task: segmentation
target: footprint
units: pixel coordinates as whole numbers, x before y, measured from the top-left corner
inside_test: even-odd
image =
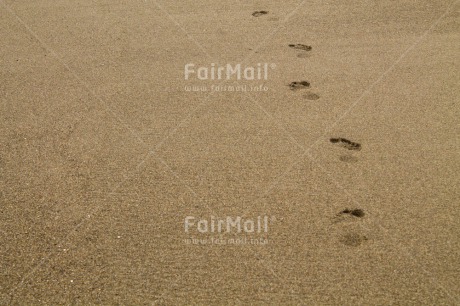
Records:
[[[365,236],[361,234],[355,233],[349,233],[344,235],[339,239],[341,240],[339,241],[348,246],[356,247],[362,244],[363,242],[368,240],[369,239]]]
[[[268,14],[268,11],[254,11],[256,12],[252,13],[252,16],[256,17],[260,17],[260,16]]]
[[[312,47],[307,45],[301,44],[289,44],[289,48],[290,46],[291,48],[305,51],[311,51],[312,49]]]
[[[353,163],[358,162],[358,158],[354,156],[350,155],[343,155],[339,157],[340,160],[344,162]]]
[[[344,138],[330,138],[330,142],[336,144],[349,150],[361,150],[361,145],[358,143],[356,143]]]
[[[292,90],[303,89],[308,88],[310,87],[310,83],[306,81],[298,81],[300,82],[295,81],[290,83],[289,86],[291,89]]]
[[[318,100],[320,98],[319,95],[318,95],[314,93],[308,92],[310,93],[306,93],[305,95],[302,96],[306,99],[309,100]]]
[[[342,223],[343,222],[347,223],[351,222],[352,223],[356,223],[353,221],[357,221],[356,217],[357,218],[362,218],[366,215],[363,209],[355,208],[357,209],[352,209],[346,208],[338,213],[333,217],[332,222],[334,224]]]
[[[347,208],[340,212],[340,214],[349,214],[356,217],[361,218],[365,216],[364,210],[360,209],[349,209]]]

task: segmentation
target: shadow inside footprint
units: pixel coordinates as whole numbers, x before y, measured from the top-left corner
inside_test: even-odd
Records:
[[[356,247],[362,244],[363,242],[368,240],[369,239],[365,236],[357,233],[348,233],[341,237],[340,241],[344,244],[348,246],[351,246]]]
[[[306,81],[298,81],[300,82],[295,81],[290,83],[289,86],[291,89],[292,90],[303,89],[308,88],[310,87],[310,83]]]
[[[312,50],[312,47],[307,45],[301,44],[289,44],[288,46],[294,49],[306,51],[308,51]]]
[[[306,93],[305,95],[302,96],[306,99],[309,100],[318,100],[320,98],[319,95],[318,95],[314,93],[308,92],[310,93]]]
[[[330,142],[336,144],[349,150],[361,150],[361,145],[358,143],[356,143],[344,138],[330,138]]]
[[[358,162],[358,158],[354,156],[350,155],[343,155],[339,157],[340,161],[351,163],[353,163]]]
[[[300,58],[307,58],[311,56],[311,54],[309,53],[301,53],[297,54],[297,57]]]
[[[347,208],[340,212],[340,214],[349,214],[353,216],[361,218],[365,216],[364,210],[360,209],[352,209],[352,210]]]
[[[260,17],[260,16],[268,14],[268,11],[256,11],[252,13],[252,16],[256,17]]]

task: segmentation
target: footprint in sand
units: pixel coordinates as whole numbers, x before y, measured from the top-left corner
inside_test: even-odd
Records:
[[[360,209],[349,209],[347,208],[345,209],[338,214],[348,214],[356,217],[361,218],[365,216],[364,210]]]
[[[341,237],[340,238],[340,243],[341,241],[344,245],[349,246],[355,247],[359,246],[364,242],[368,240],[368,239],[365,235],[359,234],[355,232],[351,232],[346,234]]]
[[[351,220],[357,218],[362,218],[366,215],[365,214],[364,210],[360,209],[350,209],[346,208],[338,213],[334,218],[334,223],[339,223],[347,220]]]
[[[256,11],[252,13],[252,16],[257,17],[258,17],[268,14],[268,11]]]
[[[347,246],[353,247],[357,247],[369,239],[365,234],[361,233],[361,230],[357,229],[358,224],[354,222],[347,222],[340,225],[341,231],[338,237],[339,241],[343,244]],[[346,208],[338,213],[336,216],[337,220],[333,223],[338,223],[346,220],[351,221],[356,220],[365,216],[364,210],[358,208],[352,209]]]
[[[291,89],[292,90],[305,89],[310,87],[310,83],[306,81],[295,81],[290,83],[289,86]]]
[[[301,44],[289,44],[288,46],[294,49],[305,51],[309,51],[312,50],[312,47],[307,45]]]
[[[304,51],[298,54],[297,55],[298,58],[305,58],[310,57],[310,53],[307,51],[311,51],[312,47],[307,45],[301,44],[289,44],[288,46],[291,48],[302,51]]]
[[[361,145],[358,143],[356,143],[344,138],[330,138],[330,142],[336,144],[349,150],[357,150],[357,151],[361,150]]]
[[[314,93],[308,92],[310,93],[305,93],[307,94],[303,95],[303,99],[304,98],[308,100],[318,100],[320,98],[319,95],[318,95]]]

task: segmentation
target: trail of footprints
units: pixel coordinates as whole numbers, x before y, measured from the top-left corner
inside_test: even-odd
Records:
[[[367,235],[361,234],[359,230],[345,230],[345,233],[340,234],[339,241],[346,246],[351,247],[357,247],[365,243],[368,239]],[[352,152],[360,151],[362,147],[361,144],[342,137],[338,137],[334,138],[329,138],[330,143],[336,146]],[[337,218],[342,218],[338,220],[342,221],[344,216],[346,218],[350,218],[353,220],[363,218],[365,214],[364,210],[358,208],[352,209],[346,208],[337,214]],[[353,163],[358,161],[357,157],[353,156],[350,152],[346,155],[342,155],[339,157],[340,161],[349,163]]]
[[[339,156],[340,161],[348,163],[354,163],[358,161],[358,158],[351,153],[353,152],[360,151],[362,147],[361,144],[342,137],[329,138],[330,143],[338,147],[348,150],[350,153]],[[368,237],[356,231],[350,231],[340,234],[339,241],[346,246],[351,247],[357,247],[367,241]],[[343,218],[362,219],[365,215],[364,210],[359,208],[352,209],[346,208],[338,213],[336,217],[339,218],[338,222],[343,221]],[[310,56],[310,51],[312,50],[312,46],[298,43],[296,44],[288,44],[288,47],[299,52],[297,55],[298,58],[306,58]],[[287,85],[292,91],[307,90],[311,88],[310,82],[303,80],[296,81],[293,81]],[[309,91],[301,96],[305,99],[313,101],[318,100],[321,96]],[[251,16],[258,17],[268,14],[268,11],[262,11],[255,11]]]
[[[347,231],[339,236],[339,241],[346,246],[351,247],[357,247],[361,245],[367,241],[368,237],[360,233],[360,231],[355,230],[351,231]],[[361,150],[361,144],[341,137],[335,138],[330,138],[330,143],[341,148],[348,150],[352,152]],[[353,220],[363,218],[365,214],[364,210],[358,208],[352,209],[346,208],[338,213],[337,216],[339,218],[338,222],[344,220],[343,217],[347,218],[351,218]],[[344,162],[352,163],[358,161],[357,157],[354,156],[349,153],[348,155],[342,155],[339,159]]]
[[[355,230],[351,231],[347,231],[339,236],[339,241],[346,246],[351,247],[357,247],[364,243],[368,240],[367,236],[360,233],[360,231]],[[335,145],[344,149],[351,151],[361,151],[361,144],[352,141],[341,137],[337,138],[330,138],[330,142]],[[340,219],[337,221],[342,221],[344,216],[346,218],[350,218],[353,220],[363,218],[365,214],[364,210],[358,208],[352,209],[346,208],[338,213],[337,216]],[[347,155],[343,155],[339,158],[341,161],[350,163],[358,161],[357,157],[349,154]]]

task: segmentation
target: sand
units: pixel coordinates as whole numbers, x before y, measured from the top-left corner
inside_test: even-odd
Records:
[[[459,1],[318,1],[192,1],[140,0],[126,1],[0,0],[0,305],[71,304],[183,305],[246,304],[300,305],[413,304],[460,305],[459,148],[459,60],[460,22]],[[229,64],[260,68],[267,64],[267,79],[211,80],[211,69]],[[199,80],[197,70],[208,69],[208,80]],[[185,80],[186,64],[193,64],[194,72]],[[236,225],[240,217],[241,233]]]

